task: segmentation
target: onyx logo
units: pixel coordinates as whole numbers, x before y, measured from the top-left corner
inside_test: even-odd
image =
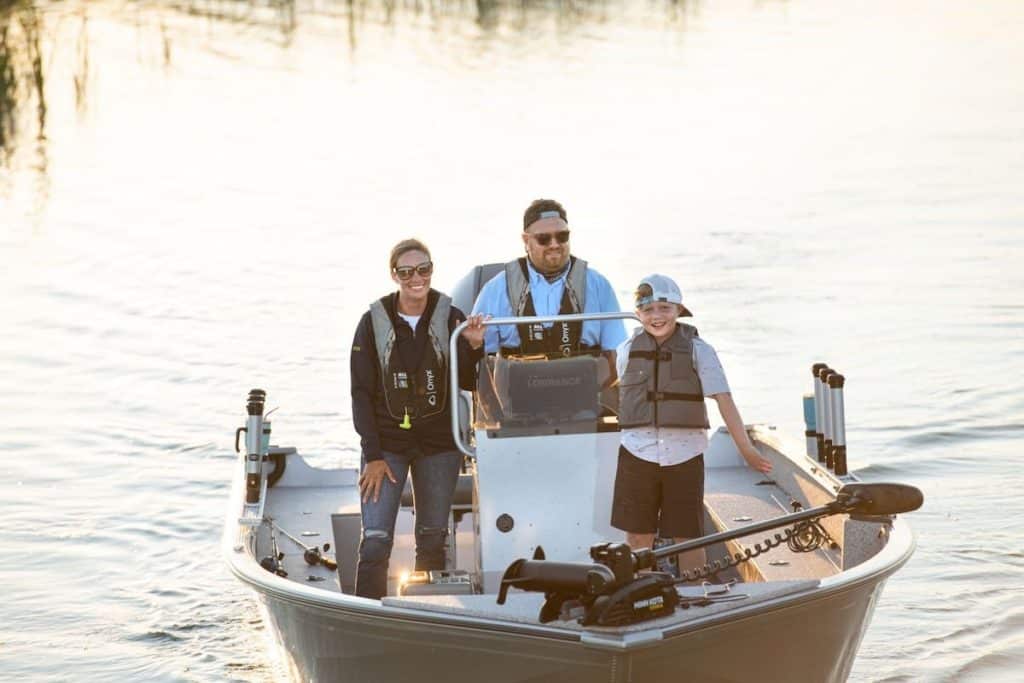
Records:
[[[433,371],[430,369],[426,369],[426,383],[427,401],[430,406],[436,407],[438,399],[436,388],[436,383]]]

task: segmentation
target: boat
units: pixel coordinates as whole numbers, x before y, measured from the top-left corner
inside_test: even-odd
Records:
[[[253,390],[248,396],[246,424],[235,432],[235,448],[240,454],[223,532],[223,554],[232,573],[251,589],[294,681],[374,681],[613,682],[688,680],[715,681],[845,681],[887,579],[910,559],[916,540],[902,515],[922,504],[919,490],[895,484],[861,482],[846,469],[841,375],[821,364],[812,368],[815,393],[803,398],[808,430],[802,443],[770,425],[748,425],[748,434],[774,470],[766,476],[746,467],[724,427],[712,434],[705,455],[705,538],[640,552],[625,545],[624,534],[608,525],[619,434],[601,357],[485,359],[477,392],[460,391],[452,371],[452,429],[458,446],[467,456],[450,515],[446,570],[414,572],[412,492],[406,491],[396,526],[387,596],[377,601],[354,596],[355,565],[361,530],[356,468],[315,468],[298,448],[271,444],[263,390]],[[468,311],[480,286],[500,265],[477,266],[452,290],[455,304]],[[671,566],[675,553],[703,549],[708,562],[697,567]],[[530,322],[633,316],[623,313],[532,318]],[[513,324],[524,319],[505,318],[487,324]]]

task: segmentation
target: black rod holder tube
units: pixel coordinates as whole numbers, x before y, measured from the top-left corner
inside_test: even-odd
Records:
[[[832,455],[833,436],[832,429],[832,420],[831,393],[828,388],[828,377],[836,371],[826,367],[819,371],[819,379],[822,386],[822,410],[823,424],[821,428],[824,437],[823,446],[824,463],[827,468],[831,470],[834,466]]]
[[[845,377],[837,372],[829,377],[828,383],[831,396],[833,435],[833,448],[832,452],[835,474],[839,476],[848,474],[847,465],[847,456],[845,434],[845,420],[844,391]]]
[[[815,409],[815,431],[816,455],[818,462],[824,463],[826,458],[824,448],[824,436],[823,432],[824,426],[823,407],[824,405],[823,386],[819,376],[820,371],[828,368],[828,364],[819,362],[812,365],[812,374],[814,385]]]

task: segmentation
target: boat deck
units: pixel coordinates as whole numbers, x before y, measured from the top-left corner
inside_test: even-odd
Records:
[[[788,495],[768,477],[746,467],[708,467],[705,485],[705,509],[719,531],[738,529],[745,525],[768,520],[793,512]],[[745,581],[778,581],[824,577],[838,573],[840,557],[837,550],[823,547],[811,552],[794,552],[783,544],[762,555],[739,566],[740,572]],[[737,539],[729,544],[729,553],[742,552],[746,549],[752,549],[767,538],[773,538],[776,532],[765,532]],[[708,553],[708,560],[718,559],[713,553]]]
[[[274,488],[273,503],[267,513],[279,527],[311,547],[331,543],[332,547],[328,555],[339,559],[339,570],[335,572],[320,565],[309,565],[304,561],[302,547],[281,533],[277,533],[277,543],[288,578],[300,583],[313,583],[325,590],[342,591],[340,577],[354,577],[358,538],[336,539],[331,526],[331,514],[359,516],[359,507],[348,486],[296,487],[283,486]],[[777,486],[762,484],[766,477],[744,467],[709,468],[705,494],[705,508],[718,530],[729,530],[776,517],[791,511],[786,505],[784,495]],[[838,551],[823,548],[809,553],[796,553],[783,545],[739,567],[744,582],[797,582],[816,579],[838,573]],[[405,510],[399,516],[395,536],[395,555],[412,554],[412,516]],[[467,515],[457,529],[456,543],[460,566],[469,566],[473,542],[471,517]],[[754,546],[773,534],[764,533],[738,539],[729,544],[728,551],[732,554]],[[708,560],[715,560],[721,555],[709,551]]]

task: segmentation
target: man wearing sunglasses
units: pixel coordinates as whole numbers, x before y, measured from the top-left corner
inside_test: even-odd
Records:
[[[522,238],[527,256],[507,263],[504,269],[484,285],[474,305],[473,313],[502,317],[544,316],[585,312],[616,312],[620,310],[616,296],[607,279],[588,266],[587,262],[570,254],[570,233],[565,209],[559,202],[549,199],[537,199],[524,212]],[[501,349],[504,355],[545,355],[552,358],[604,353],[610,356],[626,336],[623,320],[612,320],[487,327],[485,334],[485,351],[492,354]]]

